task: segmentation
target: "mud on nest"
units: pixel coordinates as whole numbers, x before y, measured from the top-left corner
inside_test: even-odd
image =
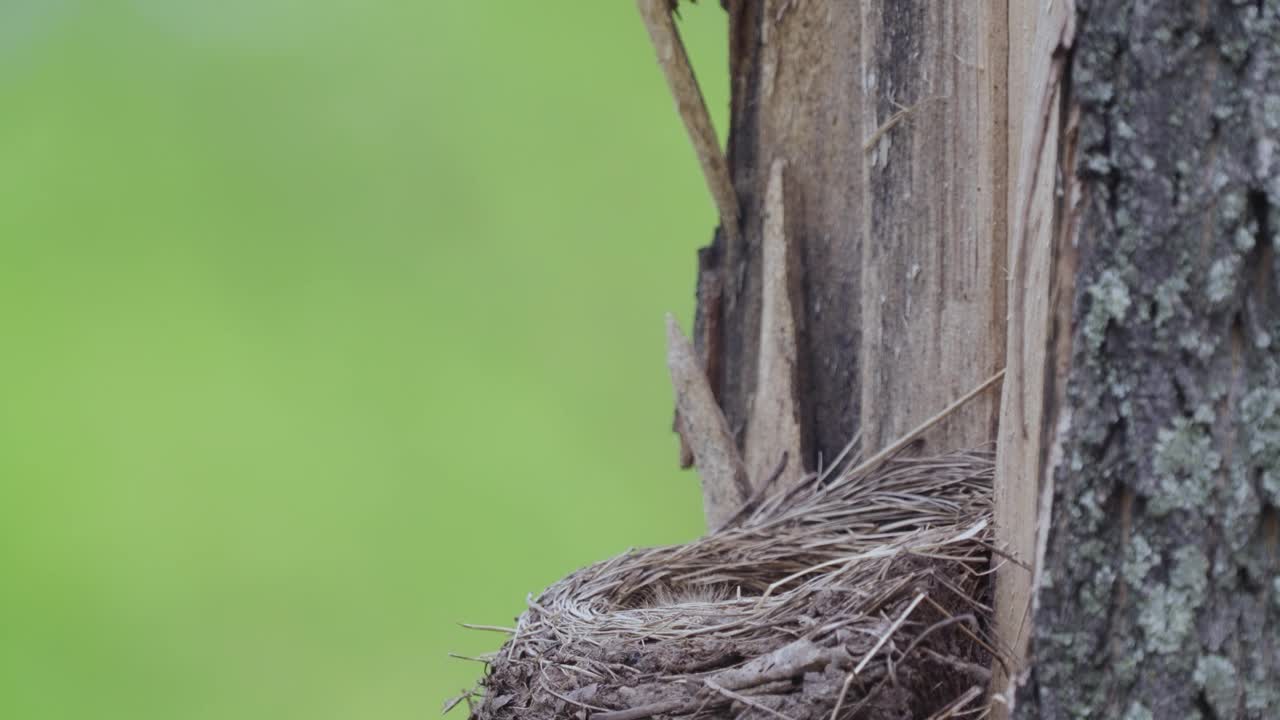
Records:
[[[779,719],[975,717],[985,713],[982,702],[996,645],[989,635],[992,457],[985,452],[963,452],[928,458],[896,458],[874,467],[810,476],[800,485],[749,504],[727,527],[688,544],[631,551],[571,574],[529,602],[506,644],[488,659],[488,669],[478,688],[452,702],[469,701],[472,720],[575,718],[579,720],[638,720],[642,718],[700,718]]]

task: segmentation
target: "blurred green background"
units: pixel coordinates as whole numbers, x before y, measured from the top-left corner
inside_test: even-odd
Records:
[[[6,0],[0,5],[0,710],[3,718],[422,718],[479,676],[480,665],[446,657],[494,650],[502,637],[459,629],[458,621],[509,625],[525,598],[568,571],[631,546],[685,541],[701,530],[696,478],[678,471],[662,342],[662,312],[691,313],[696,248],[708,240],[716,217],[631,0],[544,2],[450,0]],[[685,8],[682,27],[721,128],[727,103],[724,14],[711,2]]]

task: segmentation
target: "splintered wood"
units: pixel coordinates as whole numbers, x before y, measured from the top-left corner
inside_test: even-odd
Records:
[[[1062,246],[1057,219],[1062,87],[1067,54],[1060,51],[1070,45],[1075,10],[1069,1],[1042,6],[1010,6],[1011,37],[1017,39],[1010,52],[1010,174],[1015,180],[1010,191],[1009,214],[1010,239],[1008,251],[1010,309],[1007,338],[1007,374],[1002,397],[995,491],[995,516],[1000,544],[1016,562],[999,564],[994,597],[996,632],[1012,653],[1016,672],[1021,670],[1028,648],[1034,589],[1033,568],[1037,566],[1037,521],[1048,472],[1043,466],[1051,436],[1055,431],[1047,403],[1059,404],[1064,371],[1065,338],[1051,336],[1055,309],[1070,309],[1069,291],[1058,287],[1059,279],[1072,277],[1073,272],[1057,272],[1055,247]],[[995,719],[1008,717],[1011,677],[996,667],[992,712]]]
[[[718,142],[713,124],[682,41],[671,14],[671,6],[667,0],[637,0],[637,4],[657,55],[658,60],[698,158],[707,184],[719,211],[722,226],[730,241],[736,243],[739,237],[739,208],[725,156]]]
[[[746,463],[752,487],[757,488],[770,479],[775,468],[781,467],[781,474],[775,481],[781,487],[791,487],[804,475],[804,461],[801,455],[801,433],[796,382],[797,340],[790,290],[794,279],[794,251],[789,245],[786,231],[784,197],[784,163],[777,159],[771,166],[765,203],[763,255],[763,296],[756,392],[746,438]]]
[[[797,484],[804,474],[797,388],[797,340],[791,293],[796,271],[793,267],[795,252],[787,239],[784,192],[784,161],[776,160],[771,167],[766,203],[763,261],[764,282],[757,389],[746,434],[745,463],[740,457],[736,440],[714,396],[705,372],[672,318],[668,318],[668,363],[676,393],[677,423],[683,446],[689,450],[701,479],[704,495],[704,510],[711,528],[719,527],[741,509],[745,500],[769,482],[783,488]]]
[[[693,454],[696,468],[701,480],[708,525],[712,529],[718,529],[734,515],[751,494],[747,473],[732,433],[717,403],[691,345],[672,316],[667,315],[667,363],[674,389],[681,433]]]

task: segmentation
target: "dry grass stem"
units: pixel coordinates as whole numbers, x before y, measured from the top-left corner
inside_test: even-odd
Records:
[[[901,615],[888,629],[854,669],[853,675],[859,675],[872,658],[894,634],[911,613],[920,603],[925,597],[925,593],[919,593]]]

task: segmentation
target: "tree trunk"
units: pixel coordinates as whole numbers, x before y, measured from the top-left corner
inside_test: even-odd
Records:
[[[1274,717],[1280,704],[1280,582],[1277,578],[1277,508],[1280,504],[1280,303],[1276,249],[1280,216],[1280,2],[1153,3],[1091,1],[1080,3],[1063,122],[1061,238],[1062,273],[1070,273],[1069,345],[1063,402],[1051,409],[1054,435],[1045,475],[1050,501],[1040,531],[1046,535],[1032,630],[1034,665],[1017,707],[1021,717]]]
[[[797,332],[791,389],[805,469],[827,463],[859,432],[864,453],[878,450],[1008,364],[1003,397],[982,397],[929,432],[922,443],[936,451],[1000,441],[996,516],[1012,562],[998,573],[997,625],[1012,650],[1033,659],[1016,693],[996,684],[1022,717],[1264,717],[1280,704],[1280,582],[1276,574],[1280,495],[1280,265],[1275,254],[1280,223],[1280,2],[1154,3],[1089,0],[1023,4],[1011,0],[855,2],[728,0],[732,99],[728,163],[740,213],[701,255],[695,340],[732,434],[750,458],[753,425],[763,413],[762,328],[770,271],[766,256],[769,177],[779,168],[788,312]]]

